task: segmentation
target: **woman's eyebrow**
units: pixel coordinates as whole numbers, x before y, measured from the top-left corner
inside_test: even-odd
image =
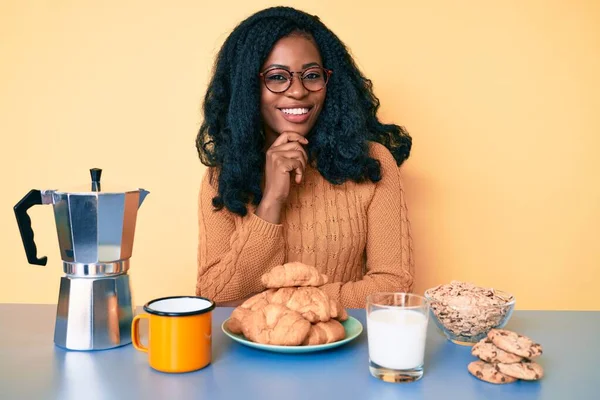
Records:
[[[278,64],[272,64],[268,66],[264,69],[279,68],[288,70],[290,69],[289,66]]]
[[[289,70],[290,70],[290,67],[286,65],[278,64],[272,64],[268,66],[264,69],[279,68]],[[311,68],[309,67],[318,66],[320,65],[316,62],[310,62],[312,63],[303,64],[302,69]]]
[[[302,69],[304,69],[315,66],[321,66],[316,62],[310,62],[312,63],[304,64],[302,67]]]

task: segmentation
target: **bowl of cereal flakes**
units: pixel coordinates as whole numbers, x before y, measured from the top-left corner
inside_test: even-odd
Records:
[[[452,281],[448,284],[439,285],[426,290],[424,295],[429,302],[432,318],[437,326],[449,340],[456,344],[472,346],[486,336],[492,328],[503,328],[511,317],[515,306],[515,299],[512,294],[496,289],[477,286],[468,282]]]

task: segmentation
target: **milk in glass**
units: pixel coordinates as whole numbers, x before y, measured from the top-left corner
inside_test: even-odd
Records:
[[[427,317],[423,313],[408,309],[375,309],[367,315],[367,320],[369,355],[371,361],[384,368],[399,370],[406,370],[421,367],[424,362],[424,355],[427,327]]]

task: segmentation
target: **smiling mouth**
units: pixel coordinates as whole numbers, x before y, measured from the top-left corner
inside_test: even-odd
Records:
[[[306,108],[302,107],[304,108],[280,108],[279,110],[283,112],[284,114],[289,115],[301,115],[308,114],[308,113],[312,107],[310,108]]]
[[[308,107],[304,107],[284,108],[279,108],[279,110],[282,114],[283,119],[290,123],[299,124],[303,124],[309,121],[313,108],[312,106]]]

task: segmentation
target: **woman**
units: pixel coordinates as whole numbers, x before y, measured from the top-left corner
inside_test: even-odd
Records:
[[[209,167],[202,183],[199,199],[199,238],[197,294],[210,298],[222,305],[236,305],[263,289],[259,278],[274,266],[294,261],[312,265],[330,278],[321,288],[348,308],[364,308],[367,294],[377,291],[411,291],[414,273],[411,237],[399,167],[409,155],[412,138],[399,126],[381,124],[375,115],[380,103],[373,93],[371,82],[362,75],[342,42],[316,17],[288,7],[275,7],[258,12],[239,24],[226,40],[217,57],[213,76],[204,99],[204,120],[195,143],[202,163]]]

